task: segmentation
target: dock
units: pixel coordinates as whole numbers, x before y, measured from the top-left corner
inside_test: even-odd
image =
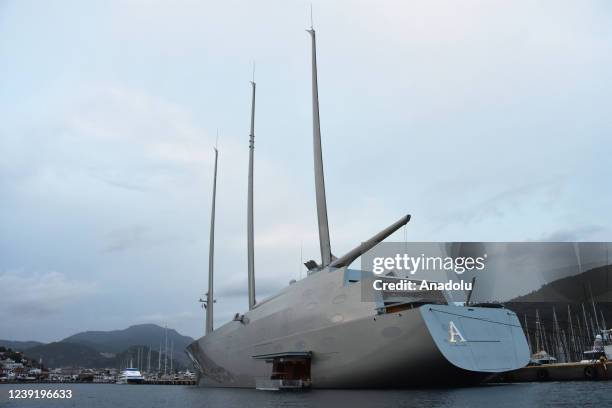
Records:
[[[148,379],[150,380],[145,380],[140,384],[159,385],[197,385],[197,381],[195,380],[181,379],[172,380],[154,379]]]
[[[116,381],[60,381],[44,379],[39,379],[35,380],[10,380],[0,381],[0,384],[116,384]],[[143,384],[156,385],[196,385],[199,383],[194,379],[179,379],[173,380],[153,379],[149,379],[139,383],[132,383],[128,385],[139,385]]]
[[[500,374],[492,379],[488,382],[495,383],[537,382],[556,381],[591,381],[612,380],[612,362],[597,362],[577,362],[548,364],[524,367],[520,369]]]

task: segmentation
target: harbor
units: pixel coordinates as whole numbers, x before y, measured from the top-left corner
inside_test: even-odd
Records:
[[[193,385],[197,383],[197,374],[180,348],[192,339],[165,327],[144,324],[131,326],[125,329],[106,332],[80,332],[60,341],[47,344],[39,343],[15,342],[0,341],[0,383],[13,384],[39,383],[46,384],[75,384],[79,383],[108,384]]]
[[[557,282],[552,283],[531,294],[532,299],[542,300],[541,296],[554,287],[557,292],[561,286],[583,289],[583,302],[577,302],[564,304],[559,302],[514,302],[511,307],[523,314],[522,326],[527,339],[531,355],[528,365],[522,368],[502,373],[488,380],[493,383],[569,381],[612,381],[612,330],[607,329],[606,317],[609,312],[609,303],[605,301],[597,302],[589,281],[585,284],[583,280],[588,278],[595,282],[593,274],[598,274],[606,280],[611,267],[606,265]],[[563,315],[556,312],[563,309]]]
[[[241,0],[231,2],[108,0],[47,2],[4,0],[0,9],[0,49],[3,83],[0,98],[0,190],[2,194],[0,253],[0,408],[342,408],[595,408],[611,406],[612,374],[612,217],[611,167],[612,136],[612,5],[605,2],[511,2],[500,0],[323,1]]]

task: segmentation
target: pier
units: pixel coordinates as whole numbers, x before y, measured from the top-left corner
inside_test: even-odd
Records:
[[[149,379],[151,380],[146,380],[139,384],[159,385],[197,385],[197,381],[195,380],[181,379],[173,380],[153,379]]]
[[[116,381],[95,381],[91,382],[87,381],[67,381],[45,380],[7,380],[3,381],[0,381],[0,384],[116,384]],[[152,379],[138,383],[122,384],[123,385],[193,385],[197,385],[197,380],[181,379],[174,380]]]
[[[601,362],[576,362],[547,364],[535,366],[529,366],[516,370],[500,374],[496,376],[488,382],[495,383],[539,382],[554,381],[607,381],[612,380],[612,362]]]

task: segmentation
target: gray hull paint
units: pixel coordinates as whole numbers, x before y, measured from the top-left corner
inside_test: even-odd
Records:
[[[232,321],[188,346],[188,353],[196,361],[202,375],[200,384],[208,386],[253,388],[257,378],[269,378],[272,364],[251,358],[256,355],[285,352],[312,351],[311,379],[313,388],[399,388],[420,385],[464,385],[475,384],[496,373],[520,368],[528,363],[529,353],[525,338],[515,313],[503,308],[473,308],[444,305],[425,305],[395,313],[377,315],[375,303],[361,301],[361,282],[349,283],[345,278],[345,269],[318,272],[286,288],[274,297],[266,300],[244,315],[247,323]],[[450,342],[449,325],[451,319],[465,338],[465,342]]]

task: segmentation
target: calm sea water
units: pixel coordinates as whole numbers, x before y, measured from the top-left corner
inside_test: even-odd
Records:
[[[118,407],[141,408],[195,408],[237,408],[262,407],[266,408],[339,407],[349,406],[354,407],[398,408],[403,407],[468,407],[472,408],[533,407],[602,407],[612,405],[612,382],[564,382],[560,383],[543,383],[496,385],[457,389],[413,390],[365,390],[361,391],[329,390],[313,390],[305,392],[271,392],[237,389],[217,389],[192,386],[120,385],[108,384],[58,384],[0,385],[0,407],[80,407],[95,408]],[[8,390],[18,388],[70,389],[74,392],[72,400],[8,400]]]

